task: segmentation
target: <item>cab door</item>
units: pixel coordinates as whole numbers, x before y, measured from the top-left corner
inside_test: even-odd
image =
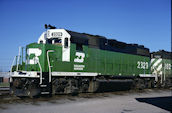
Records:
[[[62,44],[63,42],[62,47],[62,61],[70,62],[70,42],[69,37],[64,37],[66,38],[62,39]]]

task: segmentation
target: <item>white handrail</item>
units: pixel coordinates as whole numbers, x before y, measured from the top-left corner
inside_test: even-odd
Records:
[[[12,75],[12,70],[16,57],[17,56],[15,56],[12,63],[10,70],[10,75]]]
[[[54,50],[48,50],[47,53],[47,58],[49,70],[49,82],[51,82],[51,67],[49,57],[49,52],[54,52]]]
[[[18,67],[20,58],[20,55],[21,47],[19,47],[19,50],[17,62],[17,66],[16,71],[18,71]]]
[[[166,73],[165,65],[164,63],[164,75],[163,82],[165,83],[166,78],[166,74],[165,71]]]
[[[42,69],[39,61],[38,59],[38,63],[40,70],[40,84],[42,84]]]

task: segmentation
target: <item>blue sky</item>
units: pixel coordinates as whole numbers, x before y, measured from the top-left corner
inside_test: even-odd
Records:
[[[171,19],[171,11],[170,7],[171,1],[169,0],[0,0],[0,32],[1,36],[0,53],[0,70],[8,70],[12,62],[14,56],[18,54],[18,47],[26,45],[33,42],[37,42],[39,37],[44,30],[44,24],[50,24],[54,25],[58,28],[63,28],[68,29],[73,31],[82,32],[101,35],[110,38],[129,43],[136,43],[144,46],[150,49],[150,51],[156,51],[162,49],[170,51],[171,45]]]

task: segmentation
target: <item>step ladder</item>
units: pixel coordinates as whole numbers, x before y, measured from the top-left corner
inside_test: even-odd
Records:
[[[41,95],[51,95],[52,93],[52,84],[53,83],[49,82],[49,73],[42,73],[42,83],[40,85],[40,91]]]
[[[49,72],[43,72],[40,78],[40,82],[41,84],[40,85],[41,95],[51,95],[52,93],[52,88],[51,75],[52,77],[51,71],[52,65],[51,67],[49,53],[51,53],[55,51],[53,50],[48,50],[47,53],[47,58],[49,70]],[[40,67],[41,71],[42,71],[42,70]]]

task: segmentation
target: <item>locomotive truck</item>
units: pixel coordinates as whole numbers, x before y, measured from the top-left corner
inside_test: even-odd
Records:
[[[32,43],[26,46],[25,50],[22,48],[19,49],[19,54],[16,58],[16,64],[14,64],[15,59],[11,68],[10,87],[11,85],[10,92],[18,96],[28,96],[32,97],[38,95],[65,94],[77,93],[86,92],[95,92],[104,91],[121,90],[133,88],[154,88],[156,83],[163,77],[155,72],[155,67],[151,68],[151,61],[154,63],[153,59],[151,60],[151,55],[148,48],[146,48],[142,45],[134,44],[129,44],[112,39],[108,39],[105,37],[97,35],[92,35],[85,33],[80,33],[64,29],[57,29],[49,25],[46,30],[39,38],[37,43]],[[171,79],[171,63],[169,60],[168,65],[168,75],[170,81]],[[163,83],[165,79],[161,79],[161,83]],[[151,54],[155,57],[154,53]],[[163,75],[164,78],[167,75]]]

